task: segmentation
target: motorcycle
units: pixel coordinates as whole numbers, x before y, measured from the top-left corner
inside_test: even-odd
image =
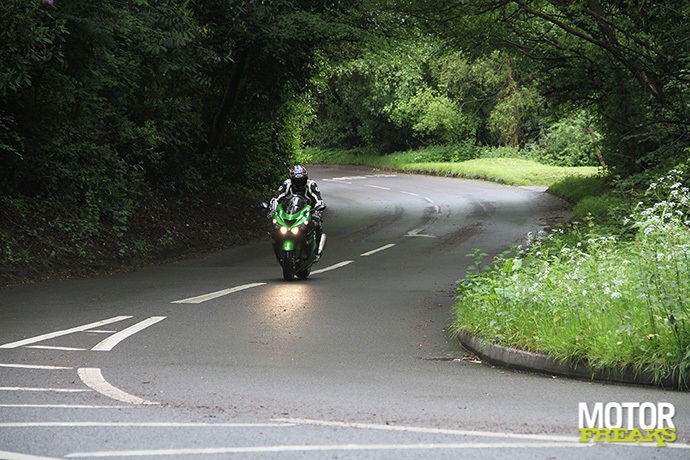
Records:
[[[272,228],[271,234],[274,253],[283,270],[283,278],[288,281],[293,280],[295,276],[300,279],[304,279],[308,277],[315,260],[317,253],[321,253],[325,244],[326,235],[322,233],[319,245],[317,248],[316,233],[314,221],[314,211],[308,201],[300,195],[288,195],[279,202],[276,210],[271,218]],[[262,203],[262,207],[269,209],[268,203]]]

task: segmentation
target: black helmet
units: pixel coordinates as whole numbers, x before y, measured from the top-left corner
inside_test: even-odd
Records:
[[[299,165],[295,165],[290,171],[290,177],[294,191],[299,194],[303,194],[305,192],[308,179],[307,169]]]

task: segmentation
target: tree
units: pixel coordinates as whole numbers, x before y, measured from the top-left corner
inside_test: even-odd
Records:
[[[87,260],[115,247],[122,255],[131,250],[124,242],[135,218],[151,221],[154,215],[171,214],[192,202],[199,210],[209,203],[233,204],[231,197],[261,193],[281,179],[283,162],[289,161],[300,146],[299,118],[305,109],[299,98],[314,73],[317,53],[337,55],[366,36],[361,30],[371,29],[371,16],[362,13],[359,0],[342,1],[164,0],[134,0],[127,2],[9,0],[0,3],[0,56],[3,65],[0,82],[0,254],[14,260],[30,246],[36,250],[30,257],[49,258],[66,254]],[[160,244],[156,234],[146,234],[147,244]]]
[[[472,60],[437,37],[417,31],[367,48],[359,57],[328,69],[321,77],[323,82],[318,97],[320,116],[313,129],[326,145],[342,147],[365,146],[383,152],[415,148],[420,146],[453,144],[463,141],[516,146],[525,142],[525,135],[531,128],[528,122],[541,107],[541,99],[528,72],[520,72],[514,58],[503,52],[497,52]]]
[[[295,117],[301,113],[302,106],[293,102],[304,92],[310,79],[315,73],[317,56],[330,53],[337,54],[339,48],[353,46],[365,37],[364,26],[366,19],[359,16],[361,6],[359,1],[307,1],[283,0],[268,2],[217,0],[195,2],[193,7],[206,32],[204,47],[212,52],[206,66],[211,85],[204,98],[207,132],[197,151],[199,155],[216,159],[215,168],[228,171],[230,180],[241,180],[232,171],[247,171],[267,182],[274,179],[277,170],[282,171],[282,166],[295,152]],[[232,165],[231,172],[223,165]]]
[[[541,93],[553,104],[574,102],[581,107],[594,106],[601,116],[605,135],[607,163],[628,174],[662,161],[658,156],[648,157],[649,153],[669,144],[689,145],[688,98],[690,94],[690,78],[688,71],[690,57],[690,4],[682,0],[635,2],[623,2],[615,0],[513,0],[462,0],[441,3],[419,0],[410,2],[387,2],[390,6],[413,15],[439,33],[452,39],[470,52],[482,54],[494,48],[511,52],[524,66],[529,66],[540,75]]]

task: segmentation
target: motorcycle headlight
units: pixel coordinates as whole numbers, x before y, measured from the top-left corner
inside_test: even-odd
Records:
[[[294,227],[290,230],[293,235],[297,235],[299,232],[299,227]]]
[[[283,226],[281,227],[280,228],[280,233],[284,235],[287,234],[288,230],[287,227]]]

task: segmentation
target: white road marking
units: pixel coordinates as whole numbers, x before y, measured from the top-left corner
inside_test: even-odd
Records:
[[[54,370],[65,370],[72,369],[72,367],[55,366],[45,365],[38,365],[16,364],[0,364],[0,368],[1,367],[28,369]]]
[[[0,428],[26,428],[49,427],[70,427],[81,428],[104,427],[129,427],[152,428],[244,428],[289,427],[296,426],[291,423],[276,422],[240,423],[236,422],[228,423],[211,423],[179,422],[0,422]]]
[[[427,197],[425,197],[425,200],[434,208],[434,212],[438,214],[439,212],[440,214],[440,208],[438,205],[437,206],[433,200]]]
[[[51,457],[45,457],[19,453],[4,451],[0,451],[0,459],[5,460],[57,460],[57,458]]]
[[[345,266],[350,264],[355,261],[350,260],[348,261],[344,261],[328,267],[326,267],[322,269],[316,270],[311,272],[311,274],[317,274],[344,267]]]
[[[84,325],[65,330],[55,332],[41,335],[39,336],[1,345],[0,348],[15,348],[26,345],[77,332],[82,332],[97,327],[131,318],[133,316],[118,316],[112,318]]]
[[[342,177],[337,177],[330,179],[333,181],[342,181],[359,180],[363,180],[367,178],[368,177],[362,176],[346,176]]]
[[[373,250],[360,254],[360,256],[369,256],[376,253],[393,247],[397,245],[395,244],[388,244]]]
[[[382,190],[391,190],[390,188],[381,186],[373,185],[369,184],[364,185],[371,188],[374,188]]]
[[[100,369],[96,368],[78,368],[78,375],[85,384],[94,390],[108,397],[119,401],[137,405],[158,405],[159,403],[146,400],[129,394],[116,388],[107,382],[103,377]]]
[[[64,455],[67,458],[96,457],[102,458],[113,457],[195,455],[263,453],[310,452],[339,451],[374,451],[391,450],[395,451],[412,450],[474,449],[504,449],[527,448],[586,448],[596,445],[583,443],[486,443],[450,443],[440,444],[421,443],[417,444],[344,444],[322,445],[285,445],[216,448],[201,448],[146,450],[114,451],[81,452]]]
[[[413,229],[408,232],[405,236],[410,237],[426,237],[435,238],[435,236],[434,235],[418,233],[422,231],[422,229]]]
[[[36,345],[30,345],[25,348],[44,349],[50,350],[71,351],[83,351],[87,350],[85,348],[63,347],[58,346]]]
[[[122,341],[132,335],[166,318],[165,316],[154,316],[129,327],[107,338],[100,342],[91,349],[94,351],[109,351]]]
[[[111,334],[116,332],[117,331],[111,330],[97,330],[93,329],[88,331],[90,333]]]
[[[369,174],[371,175],[367,175],[367,177],[385,177],[383,178],[397,177],[397,174]]]
[[[70,409],[120,409],[131,408],[134,406],[112,405],[80,405],[72,404],[74,405],[66,404],[0,404],[0,407],[9,408],[47,408]],[[90,389],[85,391],[91,391]]]
[[[401,193],[417,197],[421,196],[420,195],[416,193],[404,191],[401,191]]]
[[[69,393],[76,392],[88,392],[93,391],[88,389],[76,389],[54,388],[46,388],[24,387],[0,387],[0,391],[18,391],[41,392],[65,392]]]
[[[416,433],[484,437],[506,439],[514,439],[534,441],[539,441],[539,443],[528,443],[513,444],[514,447],[536,447],[587,446],[592,446],[596,443],[582,443],[578,441],[579,437],[537,434],[508,433],[496,431],[483,431],[461,430],[442,428],[430,428],[400,425],[384,425],[372,423],[354,423],[296,418],[278,418],[273,421],[318,426],[330,426],[344,428],[356,428],[369,430],[398,431]],[[690,449],[690,444],[669,444],[666,446],[678,449]],[[625,443],[620,446],[656,447],[650,444],[633,444]],[[485,444],[488,448],[509,445],[501,443],[497,445]],[[466,444],[468,449],[478,444]]]
[[[243,290],[265,285],[267,283],[253,283],[239,286],[207,294],[189,298],[181,300],[174,301],[171,303],[184,303],[197,304],[223,296],[236,292]]]
[[[551,435],[523,434],[515,433],[464,430],[407,426],[401,425],[391,425],[360,423],[353,423],[310,419],[292,418],[278,418],[273,421],[281,422],[319,426],[326,426],[375,430],[409,432],[432,434],[454,435],[514,439],[538,441],[574,443],[578,443],[579,437],[574,437]]]

